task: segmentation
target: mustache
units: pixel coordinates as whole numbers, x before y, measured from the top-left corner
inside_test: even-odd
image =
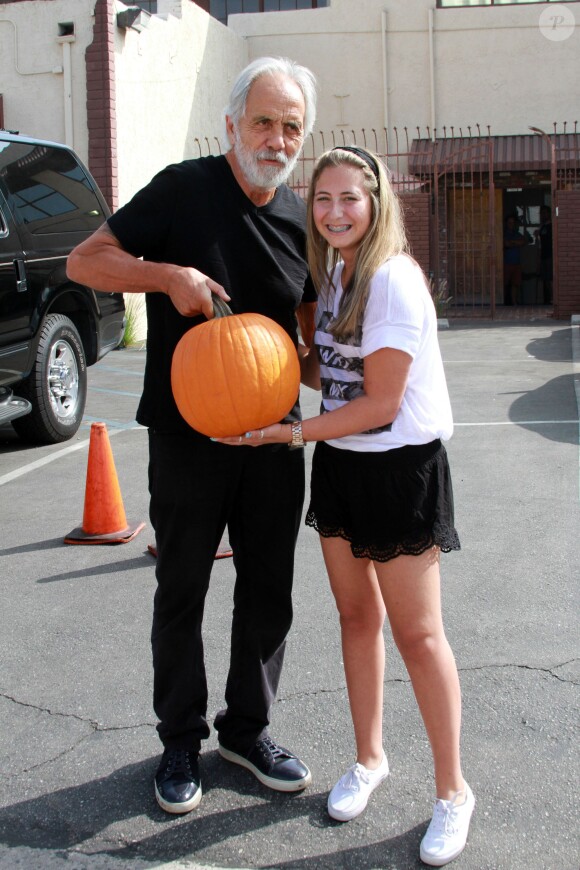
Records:
[[[285,166],[289,163],[289,159],[284,153],[267,149],[260,151],[255,153],[255,160],[265,160],[274,161],[279,163],[283,166]]]

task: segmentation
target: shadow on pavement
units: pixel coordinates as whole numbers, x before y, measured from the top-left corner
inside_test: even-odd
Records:
[[[40,850],[79,850],[85,854],[106,855],[129,862],[139,859],[165,862],[187,857],[207,861],[209,856],[200,854],[233,837],[270,828],[274,825],[304,818],[311,827],[322,829],[343,828],[341,824],[333,821],[326,814],[326,793],[290,794],[267,792],[244,772],[224,764],[216,750],[202,755],[201,768],[206,798],[213,789],[223,789],[251,797],[255,795],[257,803],[204,815],[202,810],[180,817],[169,816],[157,807],[153,797],[152,780],[157,762],[157,757],[119,768],[107,776],[18,803],[0,810],[0,841],[12,848],[23,846]],[[253,866],[260,867],[332,870],[370,870],[379,866],[385,870],[391,867],[415,868],[421,866],[417,858],[418,844],[426,826],[426,822],[390,839],[325,854],[318,854],[298,859],[265,864],[258,860]],[[145,815],[162,830],[137,842],[121,833],[123,823]],[[107,838],[115,843],[109,849],[95,848],[97,835],[114,824],[115,832]]]
[[[113,574],[120,575],[128,571],[141,569],[144,567],[151,567],[151,558],[147,551],[144,551],[141,556],[121,561],[117,559],[105,565],[91,565],[86,568],[65,572],[59,571],[54,575],[37,579],[36,583],[43,584],[74,579],[91,578]]]
[[[555,331],[549,336],[532,339],[526,346],[526,351],[538,360],[549,362],[567,362],[571,360],[571,349],[572,327],[565,329],[559,329]]]
[[[575,400],[574,375],[568,374],[559,376],[548,381],[538,388],[520,394],[509,407],[509,419],[523,428],[536,433],[549,440],[564,443],[578,444],[577,412]],[[560,425],[553,425],[554,421],[562,421]]]

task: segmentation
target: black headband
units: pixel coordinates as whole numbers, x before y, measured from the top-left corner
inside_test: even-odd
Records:
[[[335,146],[332,151],[340,150],[350,152],[356,155],[366,163],[373,173],[378,183],[380,181],[379,168],[375,159],[367,152],[355,146],[349,145]]]

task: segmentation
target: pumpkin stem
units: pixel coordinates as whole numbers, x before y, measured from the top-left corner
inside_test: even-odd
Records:
[[[227,303],[220,297],[214,294],[212,299],[213,303],[214,314],[214,318],[226,317],[232,315],[233,313]]]

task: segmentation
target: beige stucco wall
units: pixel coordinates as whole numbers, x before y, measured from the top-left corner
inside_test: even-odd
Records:
[[[157,172],[169,163],[219,150],[216,139],[222,134],[222,115],[234,78],[248,60],[248,43],[188,0],[158,0],[159,15],[150,17],[148,29],[140,32],[115,28],[115,72],[119,205],[124,203]],[[21,133],[72,145],[84,161],[88,163],[88,141],[85,51],[93,39],[95,0],[29,0],[17,3],[0,4],[0,91],[3,95],[5,126]],[[74,37],[59,38],[59,23],[74,23]],[[136,339],[143,340],[147,330],[142,306]],[[115,14],[128,5],[115,0]],[[66,72],[65,51],[70,59],[70,76]]]
[[[248,60],[246,41],[188,0],[180,4],[172,0],[168,6],[180,12],[180,17],[170,14],[165,18],[152,16],[148,28],[140,33],[132,30],[116,30],[115,55],[119,177],[119,203],[122,204],[156,172],[169,163],[217,150],[215,138],[221,135],[222,115],[234,78]]]
[[[119,199],[120,205],[167,163],[209,152],[205,137],[209,137],[212,152],[216,150],[215,138],[221,135],[223,109],[236,73],[248,62],[248,43],[188,0],[158,0],[160,15],[150,17],[148,28],[141,32],[114,27]],[[93,38],[95,0],[31,0],[0,5],[0,92],[3,96],[5,126],[22,134],[71,144],[85,162],[88,156],[85,53]],[[74,23],[73,38],[59,38],[59,23]],[[70,77],[67,84],[65,52],[70,54]],[[115,12],[124,10],[127,4],[115,0]]]
[[[493,135],[527,133],[530,124],[551,129],[554,121],[575,121],[580,91],[580,4],[569,4],[567,8],[576,18],[576,25],[569,37],[561,41],[549,40],[538,25],[547,3],[479,8],[436,9],[435,0],[331,0],[331,6],[316,10],[229,16],[229,27],[248,40],[250,58],[269,53],[288,55],[312,68],[320,84],[320,106],[316,128],[327,131],[382,127],[409,127],[414,136],[416,126],[441,128],[445,126],[491,125]],[[433,73],[431,77],[429,22],[431,9],[433,25]],[[383,67],[383,43],[387,62]]]
[[[5,126],[22,134],[43,138],[72,145],[86,159],[87,145],[85,49],[92,40],[94,0],[53,0],[49,3],[37,0],[27,2],[0,4],[0,92],[3,96]],[[74,37],[60,40],[58,24],[74,23]],[[72,123],[69,135],[65,134],[65,107],[68,103]],[[71,76],[67,85],[64,53],[70,51]]]

